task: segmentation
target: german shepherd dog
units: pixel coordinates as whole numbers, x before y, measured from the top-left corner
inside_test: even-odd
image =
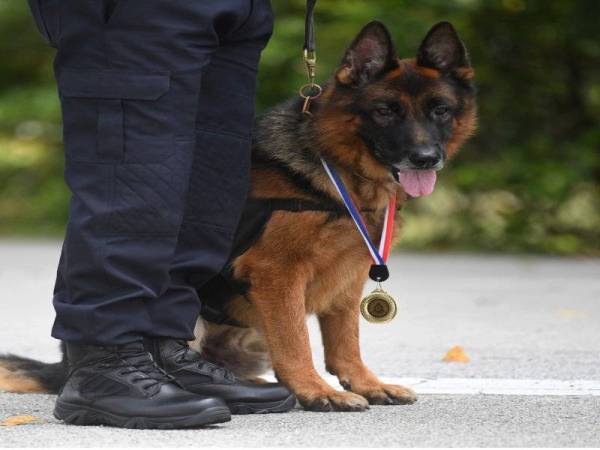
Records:
[[[254,136],[250,194],[230,262],[220,275],[199,290],[200,298],[206,299],[208,312],[215,308],[228,319],[199,318],[193,347],[202,351],[206,358],[229,368],[242,378],[253,379],[272,366],[277,378],[291,389],[305,409],[323,411],[362,411],[372,404],[408,404],[417,400],[414,392],[406,387],[382,383],[362,362],[359,345],[359,303],[371,264],[370,254],[319,160],[322,156],[337,170],[363,216],[372,239],[377,240],[382,230],[385,209],[393,193],[397,195],[397,214],[408,196],[415,197],[433,192],[437,173],[471,134],[476,123],[474,76],[465,47],[451,24],[444,22],[435,25],[425,37],[414,59],[398,59],[387,28],[379,22],[370,22],[360,32],[345,53],[341,63],[311,107],[312,116],[301,114],[302,100],[298,98],[274,108],[258,121]],[[66,363],[48,364],[9,355],[0,360],[0,389],[22,392],[56,392],[66,377]],[[305,316],[316,313],[321,328],[327,370],[338,378],[345,391],[337,391],[320,377],[313,365]],[[394,233],[394,242],[399,238],[399,224]]]

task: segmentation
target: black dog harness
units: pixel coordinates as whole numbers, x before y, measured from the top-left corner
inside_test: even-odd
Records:
[[[273,213],[277,211],[284,211],[295,213],[320,211],[329,213],[336,217],[347,215],[344,205],[324,199],[318,201],[294,198],[248,198],[235,235],[232,251],[228,262],[221,273],[199,288],[198,293],[202,301],[201,315],[206,320],[213,323],[243,327],[240,323],[229,317],[226,311],[227,302],[240,295],[244,296],[249,288],[248,284],[234,279],[231,265],[235,258],[246,252],[262,235]],[[361,209],[362,212],[375,212],[372,208]]]

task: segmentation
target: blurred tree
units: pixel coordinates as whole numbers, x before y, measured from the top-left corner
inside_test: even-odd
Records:
[[[351,39],[367,21],[378,18],[390,26],[400,57],[412,56],[429,27],[439,20],[451,20],[469,47],[480,90],[480,125],[477,135],[442,174],[440,186],[431,197],[411,202],[406,211],[404,248],[536,252],[563,254],[600,254],[600,27],[596,24],[600,13],[600,3],[592,0],[420,0],[321,0],[317,6],[318,79],[323,82],[330,76]],[[60,141],[60,112],[51,70],[53,51],[45,46],[31,20],[24,0],[0,0],[0,54],[4,56],[0,69],[0,233],[60,233],[66,218],[67,192],[62,183],[62,153]],[[300,57],[303,31],[304,0],[273,0],[276,17],[275,35],[263,55],[258,100],[259,111],[293,95],[306,78]]]
[[[0,233],[41,234],[62,232],[66,220],[68,195],[62,179],[62,152],[60,144],[60,111],[52,74],[52,62],[53,52],[47,47],[37,31],[30,16],[26,0],[0,0],[0,53],[2,60],[0,67]]]

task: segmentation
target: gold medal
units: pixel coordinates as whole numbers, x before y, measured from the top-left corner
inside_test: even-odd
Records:
[[[373,262],[369,271],[369,278],[377,283],[377,288],[362,300],[360,306],[361,315],[368,321],[375,323],[385,323],[391,321],[397,313],[397,305],[393,298],[381,288],[380,282],[387,280],[389,276],[387,261],[390,253],[396,206],[396,194],[391,195],[385,210],[380,238],[379,247],[375,247],[369,234],[369,230],[341,179],[325,159],[321,158],[322,165],[337,190],[368,249]]]
[[[360,310],[363,317],[368,321],[374,323],[386,323],[392,320],[396,316],[397,310],[397,306],[394,298],[378,286],[375,290],[362,299],[360,306]]]

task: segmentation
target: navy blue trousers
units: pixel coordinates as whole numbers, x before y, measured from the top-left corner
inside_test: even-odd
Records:
[[[29,0],[36,23],[50,44],[56,47],[55,72],[63,114],[66,182],[72,193],[68,223],[54,291],[55,320],[52,335],[59,339],[103,346],[128,343],[149,335],[191,339],[202,304],[195,289],[220,272],[227,259],[247,193],[257,65],[262,51],[272,32],[272,11],[268,0]]]

